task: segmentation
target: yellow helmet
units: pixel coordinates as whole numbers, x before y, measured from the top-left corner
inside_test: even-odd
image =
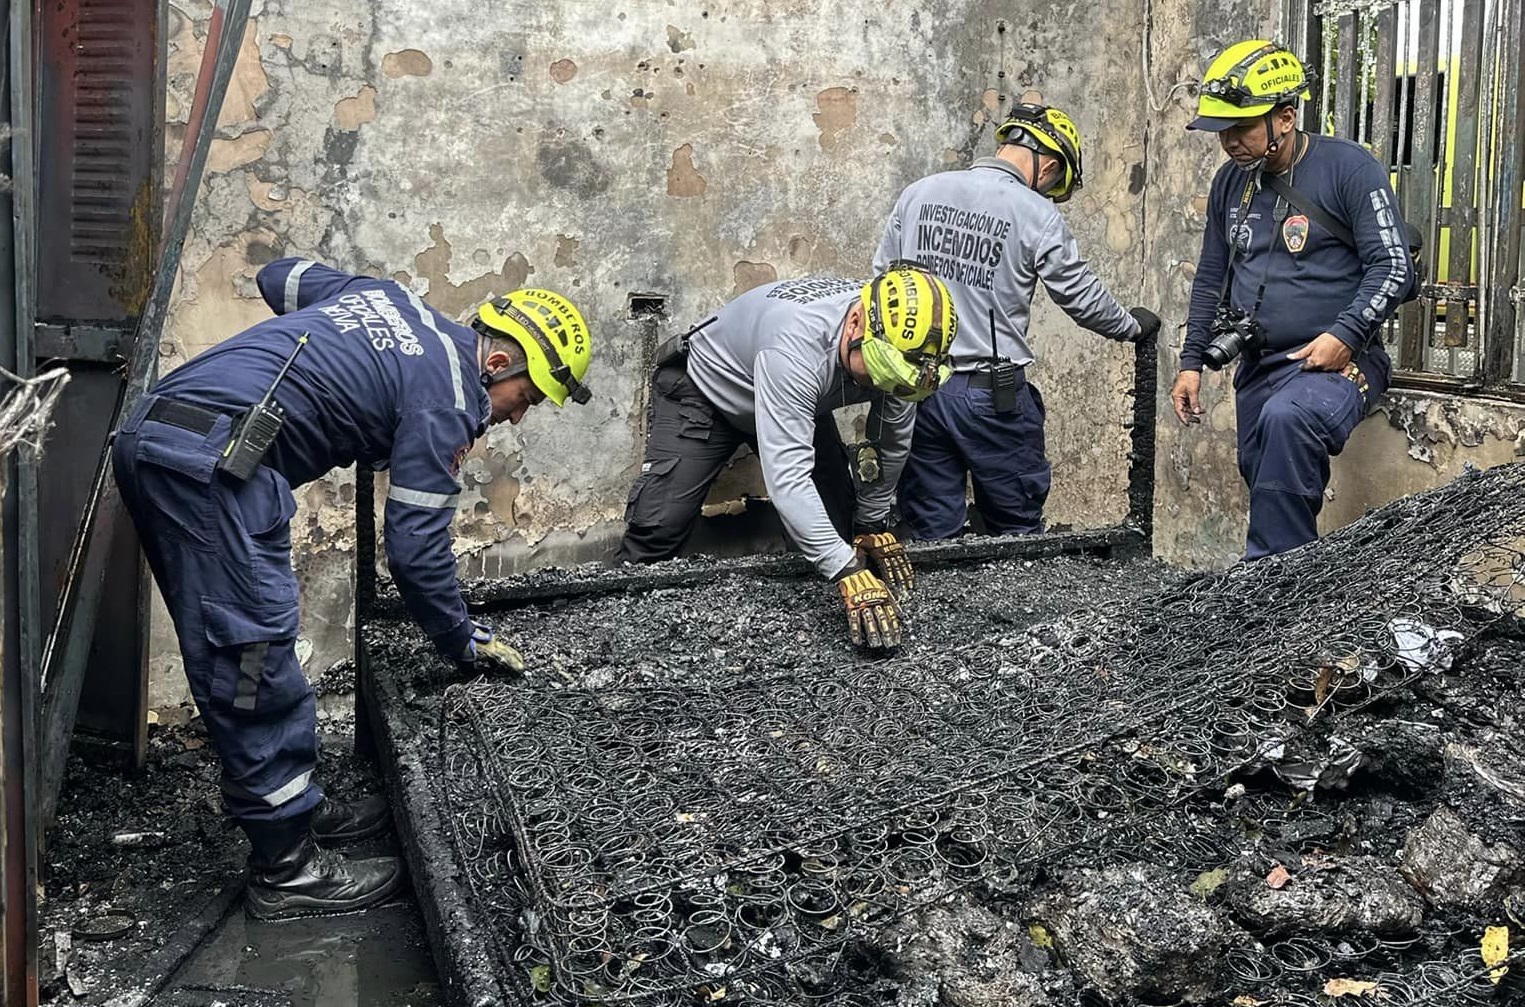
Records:
[[[998,144],[1020,144],[1040,153],[1045,153],[1057,157],[1061,163],[1063,174],[1059,182],[1042,194],[1059,204],[1068,200],[1074,191],[1082,188],[1082,144],[1080,132],[1072,119],[1060,109],[1038,104],[1024,103],[1012,107],[1006,120],[995,130]]]
[[[587,324],[576,308],[558,293],[544,289],[520,289],[480,305],[472,326],[487,336],[513,339],[524,351],[527,362],[520,368],[482,377],[484,387],[527,372],[536,388],[560,408],[569,397],[580,405],[590,401],[591,393],[584,381],[591,359],[591,339]]]
[[[1209,66],[1199,92],[1197,109],[1198,115],[1186,128],[1216,132],[1264,115],[1281,105],[1310,98],[1316,78],[1290,50],[1278,43],[1262,40],[1249,40],[1230,46],[1217,56]]]
[[[917,263],[898,261],[861,289],[860,299],[865,315],[864,335],[852,345],[862,350],[864,365],[875,388],[906,401],[917,402],[931,395],[952,374],[948,364],[949,349],[958,328],[957,312],[951,295],[942,281]]]

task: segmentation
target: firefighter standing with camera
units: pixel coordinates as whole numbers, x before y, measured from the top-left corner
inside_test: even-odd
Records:
[[[1212,184],[1202,251],[1193,285],[1185,343],[1170,399],[1183,425],[1201,422],[1201,367],[1219,369],[1239,357],[1235,377],[1239,467],[1251,495],[1246,560],[1280,553],[1317,539],[1317,520],[1330,474],[1330,461],[1388,386],[1392,365],[1380,341],[1382,326],[1418,284],[1407,234],[1384,166],[1358,143],[1297,130],[1297,101],[1311,97],[1311,77],[1295,54],[1275,43],[1253,39],[1226,48],[1209,67],[1189,129],[1216,132],[1231,161],[1220,168]]]

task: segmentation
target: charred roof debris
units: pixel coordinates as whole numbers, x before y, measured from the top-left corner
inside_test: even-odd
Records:
[[[399,620],[364,627],[377,685],[377,719],[410,860],[451,1001],[574,1004],[1100,1005],[1188,1003],[1308,1007],[1366,996],[1391,1005],[1512,1003],[1525,995],[1501,925],[1519,948],[1525,923],[1525,627],[1525,465],[1468,473],[1447,487],[1392,503],[1313,546],[1220,573],[1188,577],[1153,564],[1062,557],[929,571],[911,608],[910,640],[898,656],[874,661],[847,648],[826,606],[800,606],[798,584],[705,568],[691,583],[563,599],[501,607],[485,614],[538,668],[529,679],[436,683],[426,642]]]

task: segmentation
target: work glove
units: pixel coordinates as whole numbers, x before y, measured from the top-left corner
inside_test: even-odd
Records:
[[[897,604],[884,582],[871,571],[855,562],[838,575],[836,582],[846,610],[850,635],[853,644],[874,649],[886,649],[898,647],[901,641],[901,624]]]
[[[1140,331],[1135,340],[1137,342],[1144,342],[1156,336],[1161,326],[1161,320],[1157,314],[1147,308],[1139,307],[1129,308],[1129,313],[1139,325]]]
[[[457,660],[461,668],[469,672],[504,672],[516,675],[523,673],[526,666],[522,655],[515,649],[496,637],[490,627],[480,623],[473,623],[473,633],[465,651]]]
[[[892,533],[886,532],[857,534],[853,540],[859,564],[870,565],[898,597],[904,597],[914,586],[915,576],[904,547]]]

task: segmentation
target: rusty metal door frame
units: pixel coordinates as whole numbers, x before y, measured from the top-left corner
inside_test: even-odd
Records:
[[[36,492],[39,516],[37,570],[43,586],[39,607],[44,627],[58,619],[59,592],[77,531],[76,523],[91,490],[94,462],[110,431],[112,407],[121,394],[123,353],[150,293],[155,252],[163,227],[163,104],[166,50],[163,0],[51,0],[36,7],[37,220],[34,356],[66,365],[73,377],[54,416],[54,437],[72,450],[49,453],[40,464]],[[107,571],[113,587],[97,626],[78,705],[78,724],[127,764],[139,764],[146,749],[146,571],[129,532],[114,550]]]
[[[1293,0],[1286,9],[1286,37],[1321,75],[1320,88],[1303,112],[1305,129],[1331,125],[1334,133],[1368,142],[1376,155],[1394,168],[1401,210],[1425,235],[1426,282],[1418,300],[1403,307],[1388,332],[1400,386],[1525,398],[1520,311],[1525,308],[1521,270],[1522,190],[1525,186],[1525,74],[1518,55],[1525,44],[1525,0]]]
[[[36,469],[26,451],[0,459],[0,526],[0,593],[4,599],[0,622],[0,818],[0,1003],[31,1006],[38,1000],[36,883],[38,878],[37,785],[35,752],[37,717],[36,661],[42,629],[38,615]],[[0,121],[10,129],[9,143],[0,147],[0,167],[11,183],[0,196],[0,320],[0,365],[25,378],[33,376],[33,317],[35,209],[34,201],[32,72],[33,12],[29,3],[11,3],[3,23],[6,72],[0,80]]]
[[[158,341],[216,120],[248,20],[249,0],[216,0],[166,227],[162,227],[162,114],[164,87],[163,0],[49,0],[47,4],[13,3],[7,8],[3,112],[16,131],[6,157],[13,180],[0,230],[0,276],[6,299],[0,322],[0,362],[27,377],[39,358],[64,359],[96,380],[76,419],[90,433],[73,437],[44,484],[25,460],[11,465],[4,503],[4,635],[0,639],[3,801],[0,805],[0,1002],[21,1006],[37,1003],[36,854],[59,789],[84,685],[115,671],[140,698],[110,715],[128,731],[128,745],[140,751],[147,720],[142,701],[145,594],[105,588],[117,572],[143,583],[137,546],[107,464],[106,437],[154,374]],[[41,586],[41,519],[63,529],[64,562],[57,583]],[[96,633],[104,621],[135,639],[126,670]],[[38,506],[45,487],[52,487],[45,515]],[[111,608],[130,593],[131,604]]]
[[[39,772],[43,822],[48,820],[58,792],[103,606],[111,565],[133,533],[110,469],[105,447],[90,456],[92,479],[66,565],[55,618],[42,653],[44,704]],[[111,406],[107,428],[112,429],[143,393],[155,373],[159,337],[179,269],[180,257],[217,119],[248,21],[249,0],[218,0],[213,8],[175,185],[166,196],[166,223],[156,251],[142,308],[123,343],[125,381]],[[82,4],[129,3],[133,0],[73,0]]]

